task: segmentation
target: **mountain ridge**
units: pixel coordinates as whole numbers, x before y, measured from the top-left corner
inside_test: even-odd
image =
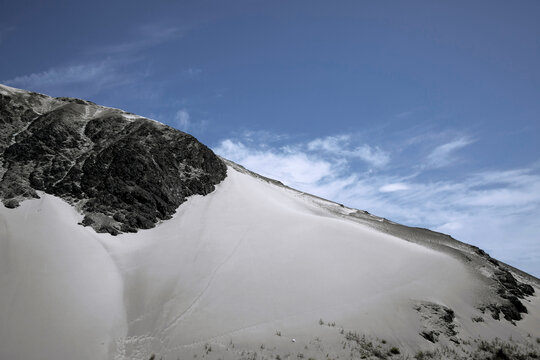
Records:
[[[499,319],[502,315],[507,321],[518,321],[522,319],[522,313],[528,312],[520,300],[535,293],[534,288],[526,282],[531,282],[540,287],[540,280],[534,276],[493,258],[487,253],[476,246],[465,243],[455,239],[450,235],[424,228],[406,226],[372,214],[367,211],[344,207],[344,205],[288,187],[279,181],[262,176],[247,169],[229,160],[223,159],[229,166],[274,185],[281,187],[313,199],[322,204],[330,204],[327,208],[340,216],[362,223],[382,232],[392,235],[409,242],[415,243],[450,254],[478,270],[489,268],[492,273],[494,280],[492,285],[503,299],[502,303],[488,303],[480,308],[490,311],[495,319]],[[522,281],[516,280],[512,273],[513,271]]]
[[[72,358],[97,359],[139,359],[201,357],[212,359],[299,358],[415,358],[485,359],[540,356],[528,338],[540,337],[540,280],[495,259],[477,247],[427,229],[410,227],[288,187],[218,156],[192,136],[142,117],[75,98],[53,98],[0,85],[0,175],[0,275],[0,349],[0,357],[34,359]],[[512,343],[497,341],[504,336]]]
[[[4,127],[0,135],[1,167],[0,193],[5,206],[16,207],[21,199],[37,197],[36,189],[64,198],[78,206],[85,215],[82,224],[91,226],[97,231],[115,234],[153,227],[158,221],[168,219],[187,196],[195,194],[208,194],[226,175],[226,168],[213,152],[190,135],[179,131],[160,123],[115,109],[103,107],[84,100],[63,97],[53,98],[43,95],[0,87],[0,121]]]

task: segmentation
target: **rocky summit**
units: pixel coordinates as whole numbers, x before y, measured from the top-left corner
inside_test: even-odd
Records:
[[[187,196],[198,194],[204,195],[213,191],[215,186],[226,177],[226,166],[218,156],[192,136],[160,123],[116,109],[99,106],[91,102],[72,98],[54,98],[31,92],[26,92],[0,85],[0,197],[6,207],[17,207],[22,199],[39,198],[39,191],[58,196],[76,206],[84,214],[83,225],[92,227],[98,232],[107,232],[115,235],[121,232],[133,232],[154,227],[158,221],[170,218]]]

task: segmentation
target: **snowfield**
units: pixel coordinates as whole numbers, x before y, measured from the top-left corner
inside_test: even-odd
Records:
[[[517,325],[505,320],[494,320],[488,313],[482,314],[478,307],[489,295],[486,277],[455,256],[391,236],[334,211],[315,198],[271,183],[229,166],[228,175],[208,196],[193,196],[179,207],[174,217],[149,230],[115,236],[95,233],[93,229],[78,225],[82,217],[71,205],[51,195],[41,194],[41,199],[24,201],[16,210],[0,206],[0,359],[150,359],[155,353],[156,359],[214,358],[237,359],[256,353],[268,358],[278,353],[281,358],[301,356],[319,358],[344,350],[343,335],[358,333],[394,346],[403,354],[414,354],[422,349],[432,349],[436,346],[420,334],[433,328],[439,333],[438,345],[453,346],[470,338],[528,340],[540,336],[540,304],[537,285],[535,295],[524,302],[529,311]],[[437,317],[448,312],[451,308],[455,317],[445,323]],[[347,341],[360,344],[351,334]]]

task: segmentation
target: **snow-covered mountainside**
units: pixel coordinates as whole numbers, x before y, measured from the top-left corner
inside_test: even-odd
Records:
[[[540,357],[540,280],[491,258],[480,249],[425,229],[411,228],[289,188],[218,157],[191,136],[134,115],[75,99],[55,99],[2,86],[0,90],[1,164],[0,196],[5,205],[0,205],[0,359],[339,359],[431,359],[523,359]],[[127,220],[148,211],[148,224]],[[100,226],[81,226],[100,222]]]

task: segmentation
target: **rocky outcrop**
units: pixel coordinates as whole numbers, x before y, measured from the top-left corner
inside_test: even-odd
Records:
[[[439,341],[439,337],[444,337],[456,344],[460,344],[460,340],[455,336],[458,335],[457,325],[454,321],[455,319],[455,314],[453,310],[445,306],[430,302],[421,302],[413,306],[420,316],[422,327],[421,332],[418,334],[431,343],[435,343]]]
[[[196,194],[205,195],[213,191],[216,184],[226,177],[226,165],[212,151],[192,136],[162,124],[115,109],[101,107],[87,101],[70,98],[54,98],[0,86],[0,197],[6,207],[16,207],[23,199],[39,197],[37,190],[61,197],[77,206],[85,215],[82,225],[91,225],[96,231],[116,234],[154,227],[158,221],[168,219],[188,196]]]

